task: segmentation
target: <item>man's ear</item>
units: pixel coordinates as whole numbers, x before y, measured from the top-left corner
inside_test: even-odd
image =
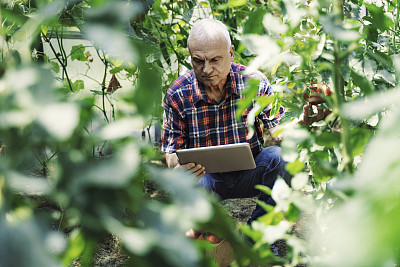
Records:
[[[234,52],[235,49],[233,45],[231,45],[231,47],[229,51],[230,52],[231,62],[233,62],[235,57]]]

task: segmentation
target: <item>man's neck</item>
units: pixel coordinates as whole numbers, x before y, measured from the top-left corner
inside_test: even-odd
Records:
[[[215,101],[215,102],[219,103],[224,99],[226,91],[226,88],[225,83],[221,86],[205,87],[205,91],[208,98]]]

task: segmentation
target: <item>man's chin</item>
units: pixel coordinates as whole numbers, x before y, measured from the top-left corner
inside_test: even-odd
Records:
[[[201,79],[200,83],[207,87],[212,87],[217,85],[217,82],[213,80],[208,78],[204,79],[205,78]]]

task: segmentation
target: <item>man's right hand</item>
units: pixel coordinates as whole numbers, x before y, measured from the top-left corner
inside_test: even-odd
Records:
[[[205,167],[199,164],[192,163],[188,163],[183,165],[180,164],[177,156],[176,153],[166,153],[165,155],[167,166],[170,168],[185,170],[189,171],[191,172],[197,176],[197,180],[201,178],[206,172],[205,171]]]
[[[200,164],[190,163],[189,163],[182,165],[178,163],[179,164],[175,166],[174,169],[186,170],[191,172],[198,177],[199,180],[206,172],[205,169],[205,167]]]

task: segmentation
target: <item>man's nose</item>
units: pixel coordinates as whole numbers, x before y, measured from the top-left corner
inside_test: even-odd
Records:
[[[212,67],[208,61],[205,61],[204,63],[203,72],[205,75],[209,75],[211,74],[213,69],[212,68]]]

